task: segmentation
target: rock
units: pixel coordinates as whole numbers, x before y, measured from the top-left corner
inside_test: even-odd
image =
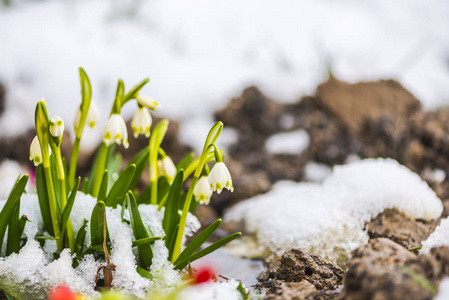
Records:
[[[390,117],[405,122],[410,116],[421,108],[420,102],[409,92],[400,85],[397,81],[391,80],[382,80],[374,82],[362,82],[354,84],[350,84],[343,82],[332,77],[326,82],[317,87],[317,100],[319,104],[336,117],[347,129],[352,136],[357,136],[365,123],[371,121]]]
[[[348,269],[344,277],[344,285],[342,293],[342,299],[358,299],[362,300],[367,299],[374,299],[378,300],[389,299],[432,299],[436,292],[436,288],[443,277],[448,276],[449,272],[449,248],[443,247],[432,249],[430,256],[416,256],[401,246],[388,239],[383,238],[371,239],[368,244],[354,251],[352,259],[348,262]]]
[[[270,288],[265,299],[268,300],[295,300],[316,299],[319,294],[317,290],[314,285],[307,281],[295,282],[286,282],[278,280],[274,280],[274,281],[270,283]]]
[[[384,237],[390,239],[404,247],[408,248],[412,248],[420,246],[422,242],[427,239],[430,234],[434,231],[439,222],[426,223],[414,220],[397,211],[396,209],[387,209],[383,212],[365,226],[370,238]]]
[[[343,278],[343,270],[338,266],[333,264],[329,261],[323,259],[317,255],[312,255],[299,249],[292,249],[285,252],[282,256],[280,265],[276,271],[276,278],[288,282],[299,282],[303,280],[306,280],[314,285],[319,290],[336,290],[340,284],[341,285]]]

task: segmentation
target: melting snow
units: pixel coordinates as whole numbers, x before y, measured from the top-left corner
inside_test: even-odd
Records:
[[[237,300],[242,299],[241,293],[237,291],[237,289],[239,282],[235,280],[228,280],[230,281],[218,282],[209,282],[196,285],[188,287],[179,294],[179,299],[188,300]]]
[[[281,153],[297,154],[302,152],[309,146],[310,138],[308,134],[305,130],[298,130],[296,131],[279,133],[271,136],[266,140],[265,147],[269,153],[274,153],[272,154]]]
[[[21,199],[21,214],[26,214],[32,222],[27,223],[24,231],[29,240],[19,254],[13,254],[6,258],[0,258],[0,286],[15,296],[22,298],[26,295],[35,299],[45,299],[46,291],[51,287],[65,282],[71,289],[91,297],[95,297],[94,282],[97,267],[105,262],[97,262],[89,255],[84,258],[76,269],[71,268],[72,258],[67,250],[64,250],[59,259],[52,261],[52,254],[44,252],[37,241],[33,239],[35,233],[43,227],[37,196],[30,194],[24,194]],[[139,297],[144,297],[145,293],[154,289],[171,288],[181,283],[179,272],[174,270],[172,264],[167,261],[168,252],[164,245],[163,241],[156,241],[153,246],[154,258],[150,272],[156,278],[152,281],[141,277],[136,271],[136,262],[131,245],[133,238],[131,227],[127,224],[121,222],[121,206],[116,209],[107,208],[107,219],[110,236],[112,242],[111,261],[117,265],[114,280],[114,286]],[[80,227],[84,219],[90,220],[91,212],[97,200],[79,191],[71,215],[71,220],[76,233]],[[163,215],[163,210],[158,212],[157,208],[149,205],[140,205],[139,209],[145,226],[150,227],[155,236],[164,236],[161,222]],[[187,220],[186,235],[190,235],[200,228],[200,224],[194,216],[189,214]],[[88,226],[85,243],[85,247],[90,246],[90,231]],[[46,242],[44,249],[55,250],[54,242]],[[3,206],[6,201],[0,201],[0,210]],[[126,210],[125,218],[129,218]]]
[[[310,183],[299,183],[284,181],[277,183],[269,193],[255,197],[239,204],[226,213],[225,220],[243,221],[248,232],[254,233],[262,249],[279,256],[288,248],[298,248],[325,256],[335,261],[346,260],[351,251],[367,242],[369,238],[363,226],[386,208],[396,208],[413,218],[419,218],[427,220],[438,218],[444,209],[439,198],[419,176],[392,159],[367,159],[340,166],[335,166],[332,173],[322,184]]]
[[[442,219],[440,224],[435,230],[428,238],[427,240],[422,243],[422,247],[420,251],[420,254],[429,254],[432,247],[433,248],[439,246],[448,246],[449,248],[449,219],[445,218],[447,219]]]

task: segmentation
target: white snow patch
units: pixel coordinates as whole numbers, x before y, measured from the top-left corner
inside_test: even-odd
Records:
[[[239,300],[243,298],[240,293],[237,289],[239,282],[235,280],[228,280],[230,281],[216,282],[208,282],[196,285],[189,286],[185,289],[178,295],[179,299],[188,300]]]
[[[440,225],[436,227],[435,231],[422,243],[422,247],[420,251],[420,254],[429,254],[431,249],[435,247],[442,246],[448,246],[449,248],[449,219],[446,218],[441,220]]]
[[[23,168],[18,162],[13,160],[5,159],[0,164],[0,200],[4,200],[7,199],[19,176],[29,173],[30,170]],[[31,184],[29,179],[26,190],[30,191],[34,186]]]
[[[437,300],[445,300],[449,299],[449,277],[445,277],[440,283],[438,289],[438,294],[432,299]]]
[[[332,170],[330,167],[324,164],[313,162],[309,162],[305,165],[304,172],[304,176],[307,181],[318,182],[322,182],[325,178],[331,174]]]
[[[266,150],[270,153],[275,154],[280,153],[297,154],[303,152],[308,147],[310,142],[310,138],[308,134],[305,130],[298,130],[296,131],[279,133],[271,136],[266,140],[265,145]]]
[[[443,205],[436,195],[419,176],[392,159],[367,159],[340,166],[336,166],[330,176],[326,178],[322,184],[310,183],[298,183],[283,181],[274,185],[272,190],[266,194],[257,196],[239,204],[226,213],[225,220],[243,221],[247,231],[255,234],[262,248],[278,256],[290,248],[298,248],[325,256],[335,261],[347,258],[352,250],[368,242],[368,236],[364,228],[365,223],[369,221],[387,208],[396,208],[413,218],[419,218],[427,220],[438,218],[443,210]]]
[[[35,299],[45,299],[46,291],[53,286],[64,283],[73,290],[84,294],[89,297],[95,297],[94,282],[97,267],[105,262],[96,262],[92,256],[86,256],[76,269],[72,269],[72,258],[66,249],[58,260],[52,260],[52,253],[56,249],[53,241],[46,241],[44,249],[33,239],[36,233],[44,230],[38,202],[37,195],[29,194],[24,194],[21,199],[21,214],[26,214],[31,221],[27,223],[24,234],[28,237],[28,242],[21,250],[19,254],[13,254],[5,258],[0,258],[0,286],[8,292],[14,291],[20,299],[26,295]],[[136,271],[136,260],[131,246],[133,238],[131,226],[121,222],[121,207],[119,206],[115,209],[107,208],[107,219],[110,236],[112,242],[111,261],[117,266],[114,278],[114,285],[124,291],[139,297],[144,297],[146,292],[156,289],[171,288],[181,283],[181,278],[179,272],[173,269],[173,265],[167,260],[168,252],[164,245],[163,241],[156,241],[153,248],[153,263],[150,272],[154,277],[153,281],[141,277]],[[85,219],[90,220],[92,210],[96,203],[96,199],[79,191],[72,210],[71,219],[76,234]],[[140,205],[139,209],[144,225],[151,228],[152,232],[155,236],[163,236],[162,221],[164,210],[158,211],[157,207],[149,205]],[[199,229],[200,225],[198,220],[192,214],[188,215],[184,239]],[[90,229],[88,225],[85,243],[86,247],[90,246]],[[0,210],[4,205],[6,201],[0,201]],[[128,211],[125,211],[125,218],[129,219]]]

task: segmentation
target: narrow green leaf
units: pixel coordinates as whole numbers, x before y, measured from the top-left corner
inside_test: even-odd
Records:
[[[106,207],[104,202],[102,201],[98,201],[93,209],[91,216],[90,226],[91,240],[91,245],[93,245],[102,244],[104,239],[103,231],[104,221],[104,215]]]
[[[19,202],[22,195],[25,189],[28,179],[28,175],[24,175],[19,179],[16,182],[7,200],[0,213],[0,249],[1,249],[5,233],[6,233],[6,228],[10,222],[11,217],[14,213],[14,209]]]
[[[57,170],[56,159],[54,153],[52,152],[50,156],[51,178],[52,177],[54,191],[56,199],[57,207],[57,214],[59,217],[60,207],[60,190],[59,181],[57,175]]]
[[[16,298],[4,291],[5,296],[7,300],[16,300]]]
[[[248,295],[250,294],[248,290],[247,292],[243,286],[242,282],[240,282],[237,288],[237,291],[241,294],[242,298],[242,300],[251,300],[250,296]]]
[[[59,240],[59,237],[43,236],[35,236],[34,239],[37,240]]]
[[[154,277],[151,274],[151,273],[144,269],[138,266],[136,269],[137,273],[141,276],[148,279],[153,280]]]
[[[128,199],[128,206],[131,224],[133,231],[135,239],[138,240],[148,238],[150,237],[142,221],[133,193],[130,190],[127,195]],[[150,244],[143,244],[138,246],[140,266],[146,269],[150,268],[152,263],[153,253],[152,249]]]
[[[172,249],[168,248],[172,239],[175,238],[174,234],[176,226],[179,222],[180,217],[178,212],[179,202],[180,200],[184,173],[181,169],[177,174],[172,184],[166,200],[164,215],[162,226],[166,235],[165,240],[166,245],[170,253]],[[169,261],[171,258],[169,256]]]
[[[188,264],[210,253],[211,253],[221,247],[230,242],[241,235],[241,234],[242,233],[239,232],[232,234],[224,238],[197,252],[189,257],[178,263],[175,263],[175,269],[180,270],[184,268]]]
[[[81,178],[79,177],[78,177],[74,186],[74,187],[71,192],[69,198],[68,196],[67,202],[62,214],[61,223],[61,233],[62,237],[64,235],[71,211],[73,207],[77,192],[80,182]]]
[[[83,257],[88,254],[93,254],[97,251],[104,253],[104,251],[103,244],[99,245],[97,245],[88,247],[83,253],[82,255]],[[107,246],[109,254],[111,251],[111,250],[109,246]]]
[[[87,228],[88,220],[86,219],[84,219],[82,225],[81,225],[77,235],[76,237],[75,246],[75,252],[77,255],[77,257],[81,257],[81,254],[83,250],[85,237],[87,232]]]
[[[36,167],[36,187],[38,196],[38,200],[43,221],[45,230],[51,235],[54,236],[54,234],[49,204],[47,188],[44,169],[42,163]]]
[[[85,178],[83,182],[81,190],[84,194],[88,194],[89,192],[89,179],[87,178]]]
[[[185,170],[192,161],[194,156],[195,156],[195,152],[191,152],[185,156],[184,157],[177,165],[176,167],[178,171],[182,169]]]
[[[108,155],[105,168],[108,170],[108,191],[107,189],[108,193],[110,189],[116,181],[118,179],[116,175],[120,173],[120,168],[122,161],[122,156],[120,152],[114,152],[108,151]]]
[[[135,86],[125,95],[123,100],[123,104],[132,99],[138,96],[139,91],[151,80],[148,78],[142,81]]]
[[[101,151],[102,147],[99,147],[95,155],[94,161],[90,170],[88,182],[89,184],[89,193],[93,192],[92,191],[92,188],[95,181],[95,177],[96,171],[98,165],[99,155]],[[116,144],[113,144],[108,147],[107,157],[105,166],[107,166],[115,151]],[[110,175],[112,175],[111,172]]]
[[[135,247],[154,242],[154,241],[162,239],[164,237],[150,237],[148,238],[141,239],[137,240],[134,240],[132,243],[132,247]]]
[[[22,216],[19,221],[19,232],[20,236],[23,234],[25,226],[27,221],[30,222],[30,221],[27,217],[26,215],[22,215]]]
[[[128,188],[132,190],[135,187],[139,180],[143,172],[148,164],[149,158],[149,151],[148,147],[144,147],[133,159],[130,163],[130,164],[134,164],[136,165],[136,169],[130,184]]]
[[[9,223],[8,228],[6,255],[7,256],[11,255],[13,253],[18,253],[20,250],[20,243],[21,237],[19,225],[20,207],[20,199],[16,204],[11,214]]]
[[[105,201],[106,206],[111,207],[117,207],[117,205],[122,203],[128,190],[130,184],[136,168],[135,164],[130,164],[120,175],[116,182],[112,187]]]
[[[108,170],[104,170],[106,171],[104,172],[100,186],[99,193],[97,199],[97,201],[105,201],[108,188]]]
[[[219,219],[212,224],[199,234],[196,238],[192,240],[182,252],[177,259],[175,263],[181,262],[192,255],[193,254],[199,249],[216,230],[218,228],[222,221],[223,220]]]

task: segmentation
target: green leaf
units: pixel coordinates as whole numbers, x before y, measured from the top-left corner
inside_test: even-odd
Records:
[[[127,192],[136,168],[135,164],[130,164],[120,175],[116,182],[112,187],[105,201],[106,206],[116,208],[118,204],[121,204]]]
[[[61,223],[61,233],[62,237],[64,235],[71,211],[73,207],[77,192],[80,182],[81,178],[79,177],[78,177],[74,186],[74,187],[71,192],[69,198],[68,196],[67,202],[62,214]]]
[[[104,172],[100,186],[98,197],[97,196],[97,201],[102,200],[100,201],[105,201],[108,188],[108,170],[104,170],[106,171]]]
[[[157,190],[158,192],[157,197],[157,201],[159,205],[163,199],[166,198],[171,186],[166,177],[164,176],[158,178],[157,186],[158,186]]]
[[[134,87],[125,95],[123,100],[123,104],[132,99],[137,97],[139,91],[151,80],[148,78],[142,81]]]
[[[81,105],[81,110],[87,113],[89,107],[91,102],[92,94],[91,84],[88,76],[84,70],[84,69],[80,67],[79,70],[81,89],[82,102]]]
[[[83,182],[81,190],[84,194],[88,194],[89,192],[89,179],[87,178],[85,178]]]
[[[24,175],[19,179],[16,182],[7,200],[0,213],[0,249],[1,249],[4,237],[6,230],[6,228],[10,222],[11,217],[14,213],[14,209],[19,202],[22,195],[25,189],[28,179],[28,175]]]
[[[219,219],[212,224],[203,231],[187,245],[188,246],[184,249],[175,262],[175,264],[182,261],[186,259],[196,252],[208,239],[216,230],[218,228],[222,221],[223,220]]]
[[[136,269],[137,273],[141,276],[148,279],[153,280],[154,277],[146,270],[138,266]]]
[[[81,254],[83,250],[85,237],[87,232],[87,228],[88,220],[86,219],[84,219],[82,225],[81,225],[77,235],[76,237],[75,246],[75,253],[76,253],[78,258],[81,258]]]
[[[135,239],[138,240],[148,238],[150,237],[142,221],[133,193],[130,190],[127,195],[128,199],[128,206],[131,224],[133,231]],[[152,249],[150,244],[143,244],[138,246],[140,266],[146,269],[150,268],[152,263],[153,253]]]
[[[243,286],[242,282],[240,282],[237,288],[237,290],[241,295],[243,300],[251,300],[250,296],[249,295],[249,291],[246,291],[244,287]]]
[[[59,181],[57,175],[57,170],[56,159],[54,154],[52,151],[50,158],[51,175],[53,183],[54,190],[56,199],[57,207],[57,214],[59,217],[60,207],[60,190]]]
[[[7,300],[16,300],[16,298],[4,291],[5,296]]]
[[[241,234],[242,233],[239,232],[232,234],[224,238],[197,252],[189,257],[178,263],[175,263],[175,269],[179,270],[183,269],[186,265],[210,253],[211,253],[221,247],[230,242],[241,235]]]
[[[128,188],[132,190],[135,187],[139,180],[143,172],[148,164],[149,158],[149,151],[148,147],[145,147],[136,155],[130,163],[130,164],[134,164],[136,167],[136,169],[130,184]]]
[[[185,156],[184,157],[178,164],[176,167],[178,172],[182,169],[185,170],[192,161],[195,154],[194,152],[191,152]]]
[[[118,112],[120,112],[120,109],[122,105],[122,103],[121,103],[124,98],[124,89],[125,91],[124,83],[122,79],[119,79],[117,85],[116,94],[115,98],[119,100],[120,101],[115,101],[119,103],[120,103],[120,107],[118,108]]]
[[[121,153],[118,152],[108,151],[108,154],[105,167],[108,171],[108,191],[107,189],[108,193],[110,189],[116,181],[117,179],[115,176],[120,173],[120,168],[122,161],[122,157]]]
[[[136,247],[141,245],[151,243],[157,240],[159,240],[163,238],[164,237],[150,237],[148,238],[141,239],[137,240],[134,240],[132,243],[132,247]]]
[[[104,253],[104,248],[102,243],[101,245],[97,245],[88,247],[83,253],[82,256],[84,256],[88,254],[93,254],[97,251]],[[109,254],[111,252],[110,249],[111,248],[107,246]]]
[[[104,228],[104,216],[106,207],[104,202],[102,201],[98,201],[93,209],[91,216],[90,226],[91,240],[91,245],[93,245],[102,244],[104,240],[104,236],[103,232]]]
[[[20,199],[16,204],[14,208],[10,217],[10,221],[8,227],[8,236],[7,241],[6,256],[8,256],[12,254],[13,253],[18,253],[20,250],[20,245],[21,235],[19,226],[20,206]]]
[[[34,239],[37,240],[59,240],[59,237],[45,236],[35,236]]]
[[[166,246],[169,250],[169,259],[170,261],[173,249],[168,247],[171,243],[172,239],[176,238],[175,230],[180,218],[178,210],[182,187],[184,173],[181,169],[177,174],[172,184],[169,192],[167,198],[162,226],[166,235],[165,240]]]
[[[100,147],[97,151],[95,155],[94,161],[90,170],[88,182],[89,184],[89,193],[92,193],[92,188],[95,181],[95,177],[96,171],[98,165],[99,155],[101,151],[102,147]],[[105,167],[108,166],[109,161],[112,157],[113,153],[115,152],[116,144],[113,144],[108,147],[107,151],[107,157]]]
[[[23,234],[25,226],[27,221],[30,222],[26,215],[22,215],[22,216],[19,221],[19,232],[20,236]]]

